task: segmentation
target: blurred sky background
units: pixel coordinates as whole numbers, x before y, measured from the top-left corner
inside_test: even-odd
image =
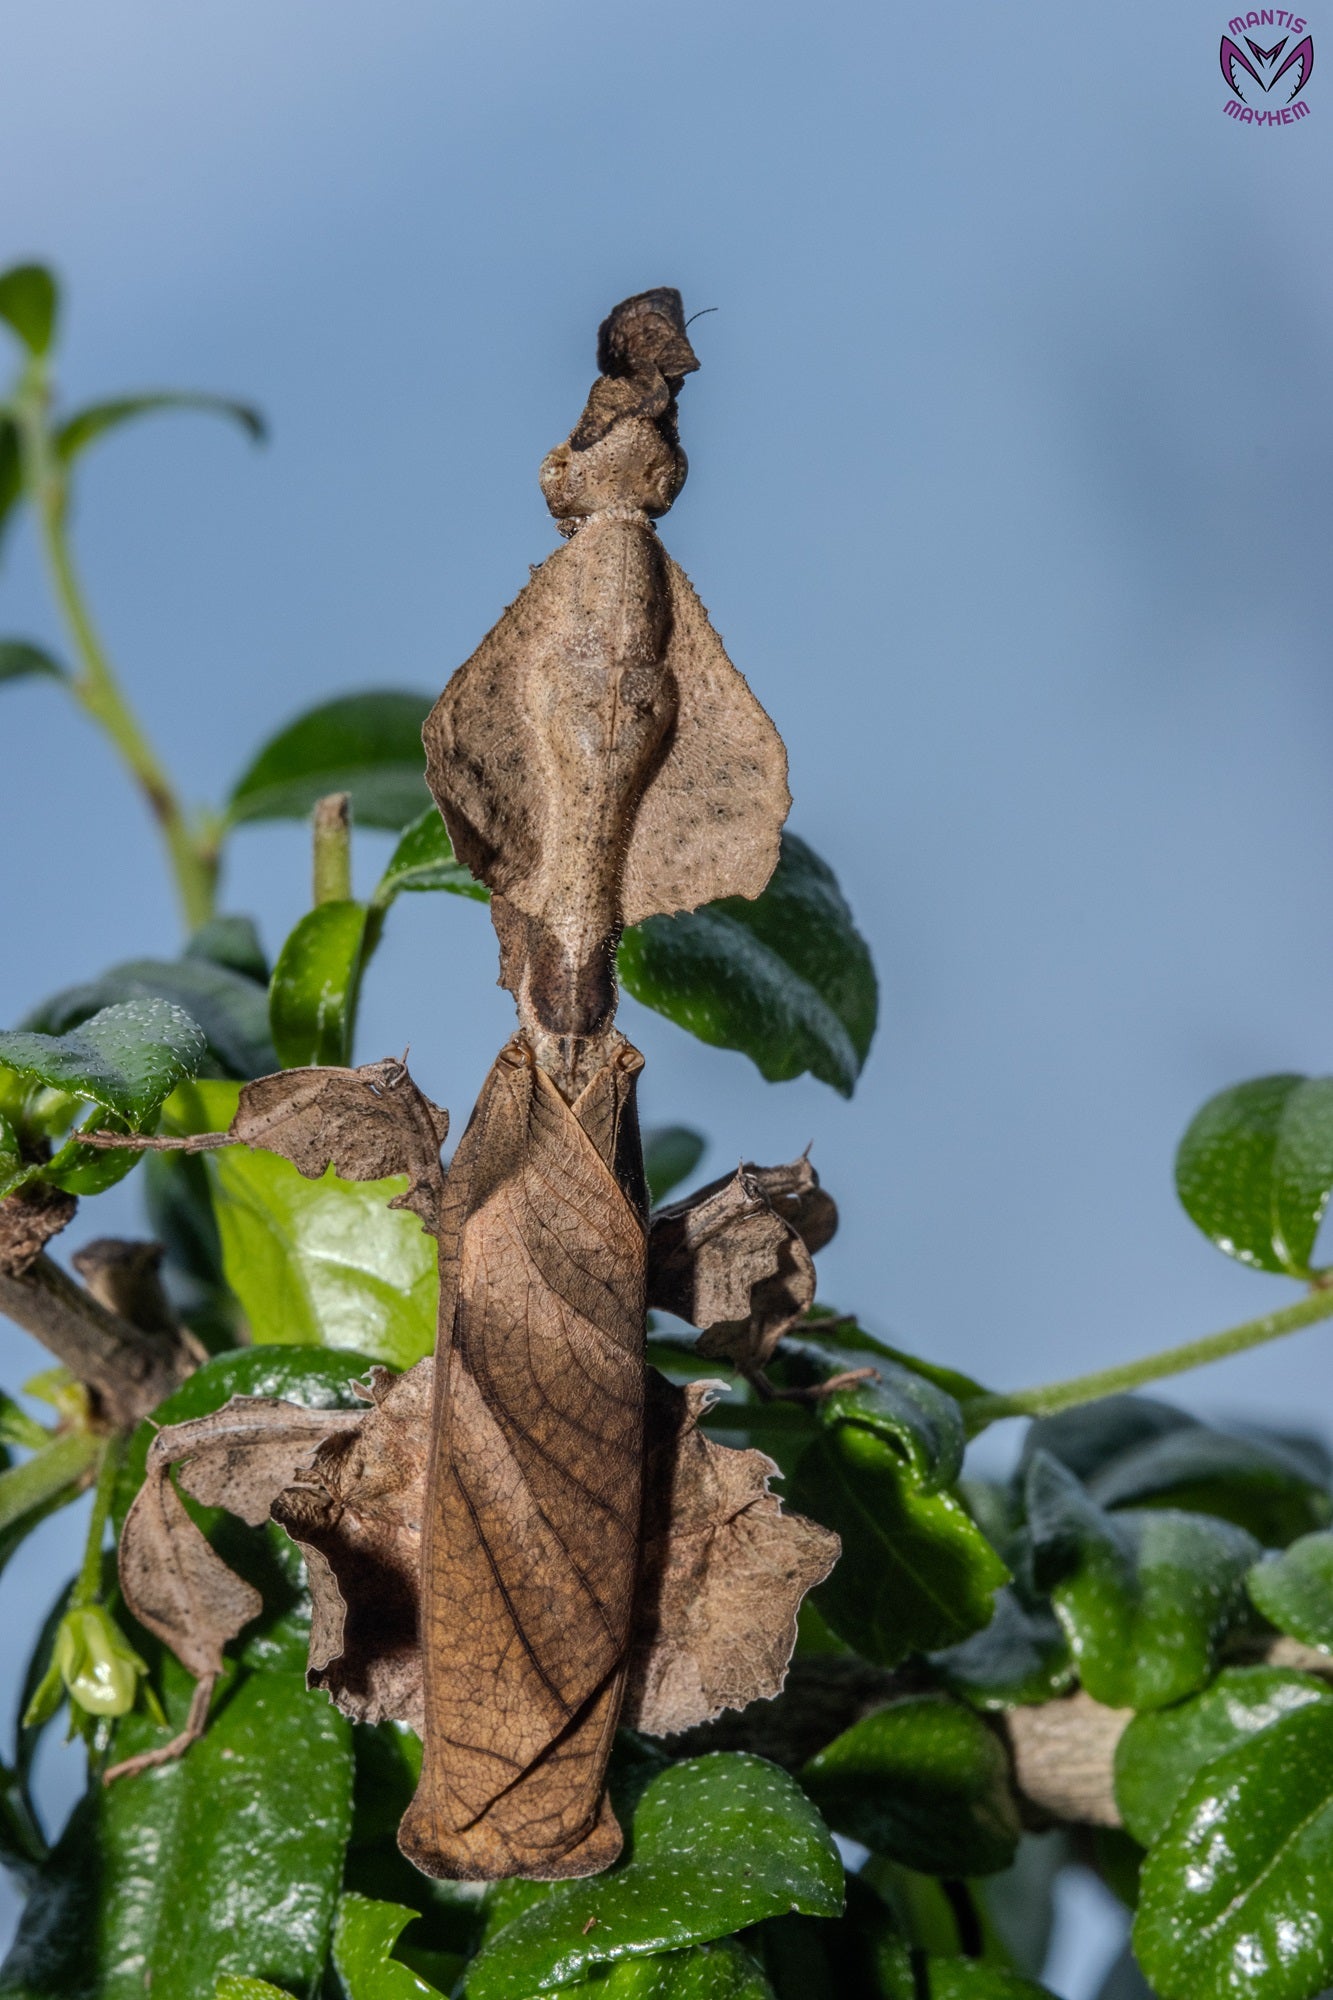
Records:
[[[813,1148],[844,1225],[821,1261],[821,1294],[906,1345],[1008,1388],[1126,1358],[1286,1303],[1295,1288],[1229,1264],[1191,1228],[1171,1191],[1175,1140],[1205,1096],[1263,1071],[1333,1069],[1333,691],[1329,671],[1333,81],[1317,64],[1303,123],[1258,131],[1223,117],[1219,6],[790,5],[379,5],[333,0],[54,0],[5,13],[0,259],[49,258],[68,286],[60,383],[74,401],[133,388],[199,387],[253,397],[273,422],[266,450],[203,418],[163,418],[120,434],[85,460],[76,533],[90,593],[127,684],[188,795],[218,800],[264,735],[315,699],[373,685],[438,690],[555,543],[535,472],[583,407],[599,318],[621,296],[657,283],[681,287],[702,366],[681,397],[692,476],[663,533],[790,746],[795,827],[835,867],[880,966],[882,1027],[853,1102],[808,1079],[780,1087],[627,1001],[622,1024],[646,1052],[645,1119],[685,1118],[710,1132],[709,1171]],[[121,958],[175,950],[175,919],[153,834],[105,746],[49,685],[0,689],[0,1022]],[[365,993],[359,1057],[412,1048],[414,1074],[461,1121],[512,1018],[483,909],[447,897],[400,901]],[[1208,1414],[1328,1424],[1327,1328],[1191,1378],[1178,1392]],[[256,913],[272,950],[307,904],[307,835],[294,827],[241,829],[232,847],[223,906]],[[72,1566],[77,1524],[65,1516],[26,1547],[5,1578],[5,1689],[12,1691],[35,1610]],[[0,570],[0,629],[61,643],[26,529]],[[90,1206],[68,1241],[133,1224],[129,1193]],[[1077,1992],[1076,1943],[1110,1936],[1093,1905],[1067,1935],[1063,1990]],[[15,1332],[0,1355],[12,1387],[43,1359]],[[387,840],[363,835],[357,882],[373,883]]]

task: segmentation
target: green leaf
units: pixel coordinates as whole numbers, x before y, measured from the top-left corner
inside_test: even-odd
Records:
[[[88,1431],[73,1429],[52,1435],[42,1432],[44,1441],[31,1457],[0,1472],[0,1571],[27,1536],[52,1513],[76,1499],[90,1482],[101,1454],[101,1441]]]
[[[795,835],[786,833],[776,871],[759,899],[729,898],[675,917],[653,917],[626,932],[619,950],[619,974],[627,991],[708,1043],[744,1051],[768,1080],[787,1080],[808,1071],[850,1097],[868,1052],[876,1023],[879,991],[869,951],[856,929],[831,870]]]
[[[380,690],[340,697],[305,712],[268,741],[238,781],[231,794],[227,813],[232,823],[305,817],[322,796],[342,790],[351,794],[355,818],[360,824],[397,830],[420,815],[430,802],[425,783],[421,728],[434,698],[404,691]]]
[[[1226,1253],[1257,1269],[1307,1277],[1318,1231],[1333,1187],[1333,1080],[1283,1073],[1250,1081],[1220,1093],[1203,1106],[1182,1138],[1176,1160],[1177,1191],[1192,1220]]]
[[[63,1034],[103,1008],[128,1001],[165,1001],[184,1011],[204,1032],[209,1060],[225,1075],[247,1079],[272,1072],[278,1065],[269,1030],[266,992],[251,978],[199,955],[172,961],[137,959],[112,967],[97,980],[63,990],[41,1004],[23,1024],[46,1033]]]
[[[291,2000],[291,1996],[284,1991],[263,1980],[241,1976],[226,1974],[219,1981],[215,1989],[214,2000]]]
[[[166,411],[193,411],[218,415],[237,423],[254,442],[264,442],[268,431],[263,416],[254,406],[220,395],[190,392],[150,392],[107,400],[83,408],[66,419],[54,433],[54,449],[61,463],[68,464],[89,445],[111,430],[143,416]]]
[[[1051,2000],[1049,1989],[1001,1967],[963,1958],[932,1958],[926,1964],[925,1993],[920,2000]]]
[[[874,1850],[922,1872],[948,1877],[996,1873],[1013,1863],[1021,1831],[1010,1780],[1007,1752],[996,1733],[974,1712],[947,1697],[924,1695],[894,1702],[851,1726],[806,1764],[800,1780],[833,1828]]]
[[[1262,1614],[1278,1629],[1305,1644],[1333,1654],[1333,1533],[1321,1532],[1304,1536],[1274,1560],[1263,1562],[1250,1571],[1247,1582],[1250,1597]]]
[[[1159,1708],[1193,1693],[1213,1675],[1222,1639],[1244,1614],[1243,1578],[1259,1552],[1253,1537],[1230,1523],[1172,1510],[1105,1513],[1060,1462],[1039,1451],[1027,1474],[1027,1507],[1037,1584],[1048,1589],[1071,1645],[1083,1685],[1094,1698],[1110,1707]]]
[[[1115,1797],[1128,1831],[1146,1848],[1160,1837],[1185,1791],[1205,1764],[1310,1702],[1333,1700],[1333,1691],[1313,1676],[1281,1668],[1251,1666],[1224,1668],[1200,1694],[1170,1708],[1136,1716],[1120,1738],[1115,1755]]]
[[[400,1934],[417,1916],[417,1911],[401,1904],[379,1901],[355,1893],[343,1895],[339,1904],[333,1942],[333,1962],[346,2000],[439,2000],[438,1989],[426,1983],[401,1962],[390,1956]]]
[[[1333,1701],[1319,1700],[1292,1712],[1208,1762],[1191,1783],[1143,1865],[1139,1908],[1133,1934],[1136,1955],[1150,1984],[1166,2000],[1211,2000],[1214,1995],[1243,1994],[1256,2000],[1305,2000],[1333,1981],[1333,1900],[1324,1892],[1333,1875]]]
[[[347,1066],[350,1058],[367,915],[366,906],[354,901],[330,901],[315,906],[299,921],[284,943],[275,967],[269,993],[269,1015],[274,1045],[283,1068],[311,1065]]]
[[[889,1667],[913,1651],[931,1651],[952,1644],[990,1623],[995,1589],[1009,1578],[1006,1566],[953,1493],[922,1493],[898,1448],[862,1423],[836,1422],[823,1429],[801,1457],[790,1484],[790,1506],[835,1530],[843,1540],[842,1556],[831,1577],[814,1593],[818,1610],[836,1635],[877,1663]]]
[[[270,969],[255,922],[251,917],[243,915],[222,915],[209,920],[193,933],[182,955],[187,959],[202,959],[235,972],[267,988],[270,976]]]
[[[12,418],[0,410],[0,546],[2,546],[9,519],[22,498],[24,480],[19,430]]]
[[[291,1164],[274,1154],[236,1146],[206,1155],[225,1273],[259,1343],[309,1343],[361,1353],[400,1370],[433,1351],[438,1294],[436,1250],[412,1213],[387,1207],[392,1196],[407,1187],[405,1176],[354,1184],[327,1173],[317,1181],[304,1179]],[[177,1094],[167,1108],[167,1125],[176,1133],[225,1129],[234,1114],[238,1092],[233,1086],[215,1082],[195,1085]]]
[[[0,1199],[29,1177],[29,1163],[24,1159],[17,1130],[9,1118],[0,1111]]]
[[[831,1392],[819,1405],[821,1421],[827,1424],[842,1422],[862,1425],[895,1446],[908,1465],[915,1482],[926,1494],[954,1484],[961,1472],[966,1439],[962,1409],[951,1394],[869,1341],[852,1346],[828,1338],[809,1343],[792,1338],[783,1343],[781,1354],[806,1361],[814,1381],[853,1371],[871,1369],[867,1378]]]
[[[656,1206],[695,1172],[706,1150],[707,1140],[693,1128],[677,1125],[647,1129],[643,1135],[644,1168],[652,1205]]]
[[[1033,1457],[1040,1451],[1064,1464],[1078,1479],[1086,1483],[1125,1454],[1152,1440],[1195,1425],[1198,1420],[1174,1406],[1147,1396],[1120,1393],[1029,1423],[1014,1480],[1021,1493]]]
[[[854,1316],[842,1314],[817,1304],[806,1315],[799,1325],[800,1338],[842,1355],[855,1352],[857,1360],[847,1365],[860,1365],[864,1359],[886,1357],[940,1389],[961,1404],[988,1393],[984,1386],[958,1370],[908,1353],[861,1327]]]
[[[848,1875],[846,1882],[846,1905],[843,1915],[829,1920],[790,1915],[773,1917],[749,1933],[748,1940],[761,1955],[777,2000],[916,2000],[912,1958],[900,1920],[884,1898],[862,1877]]]
[[[0,682],[27,677],[40,676],[66,681],[70,678],[68,671],[62,663],[45,648],[32,642],[19,639],[0,640]]]
[[[402,892],[442,891],[488,902],[490,893],[455,856],[443,819],[433,803],[404,829],[373,896],[372,907],[385,908]]]
[[[1253,1534],[1264,1546],[1276,1547],[1328,1522],[1332,1510],[1326,1477],[1313,1478],[1307,1457],[1277,1437],[1230,1435],[1191,1422],[1122,1453],[1088,1479],[1088,1491],[1105,1508],[1168,1505],[1229,1520]]]
[[[29,2000],[139,2000],[196,2000],[226,1973],[258,1977],[302,1996],[314,1991],[327,1951],[350,1819],[351,1787],[350,1726],[324,1697],[307,1693],[301,1671],[239,1672],[215,1708],[205,1735],[181,1759],[141,1777],[93,1789],[77,1809],[20,1921],[17,1939],[0,1973],[0,1995]],[[115,1754],[130,1755],[165,1742],[167,1731],[134,1714],[117,1725]],[[189,1678],[170,1661],[166,1671],[170,1728],[180,1728],[188,1702]]]
[[[988,1626],[957,1645],[932,1654],[932,1664],[949,1689],[978,1708],[991,1711],[1046,1702],[1067,1691],[1075,1677],[1068,1638],[1052,1610],[1044,1602],[1029,1606],[1012,1586],[1005,1585],[996,1593],[994,1614]]]
[[[720,1938],[741,1927],[786,1910],[833,1917],[842,1907],[844,1869],[820,1817],[790,1777],[771,1764],[750,1755],[719,1753],[670,1765],[649,1783],[636,1809],[628,1855],[602,1876],[555,1886],[495,1930],[467,1970],[467,2000],[512,2000],[513,1995],[539,1993],[583,1979],[597,1966]]]
[[[141,998],[105,1007],[64,1035],[21,1030],[0,1033],[0,1062],[21,1076],[30,1076],[122,1116],[133,1130],[144,1130],[176,1085],[195,1074],[205,1054],[205,1038],[193,1019],[179,1007],[158,998]]]
[[[0,316],[34,356],[44,355],[50,348],[54,336],[58,307],[58,292],[54,276],[45,266],[34,263],[11,266],[0,275]]]

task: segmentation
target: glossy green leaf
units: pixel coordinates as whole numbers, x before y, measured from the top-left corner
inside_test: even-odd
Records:
[[[0,1995],[48,2000],[144,2000],[198,2000],[225,1973],[260,1977],[301,1996],[313,1992],[326,1956],[350,1818],[351,1784],[350,1726],[325,1698],[307,1693],[301,1671],[240,1672],[215,1706],[206,1734],[181,1758],[139,1778],[93,1789],[76,1811],[20,1921],[17,1939],[0,1973]],[[131,1755],[165,1741],[167,1732],[136,1714],[117,1725],[115,1754]],[[188,1701],[189,1678],[170,1661],[166,1671],[169,1727],[180,1728]]]
[[[886,1357],[940,1389],[960,1404],[989,1393],[976,1379],[946,1365],[911,1354],[863,1328],[854,1317],[821,1305],[813,1306],[799,1324],[799,1338],[840,1353],[853,1353],[862,1358]],[[861,1365],[859,1359],[848,1364]]]
[[[391,1954],[401,1932],[418,1917],[415,1909],[399,1904],[379,1901],[355,1893],[343,1895],[339,1904],[333,1942],[333,1962],[346,2000],[438,2000],[438,1991]]]
[[[1333,1981],[1333,1899],[1325,1891],[1333,1875],[1333,1701],[1319,1700],[1294,1710],[1207,1763],[1190,1784],[1144,1863],[1133,1939],[1139,1963],[1161,2000],[1212,2000],[1215,1995],[1244,1995],[1253,2000],[1305,2000]]]
[[[227,1974],[220,1979],[215,1989],[214,2000],[293,2000],[285,1991],[263,1980]]]
[[[847,1876],[844,1914],[829,1920],[790,1915],[773,1917],[747,1934],[747,1941],[762,1960],[777,2000],[916,2000],[912,1956],[902,1922],[885,1898],[862,1877]]]
[[[192,935],[182,955],[187,959],[201,959],[233,971],[266,988],[270,977],[270,970],[256,924],[250,916],[230,914],[214,917],[199,927]]]
[[[163,412],[186,411],[218,415],[238,424],[255,443],[264,441],[268,431],[262,414],[249,404],[215,394],[188,392],[151,392],[106,400],[80,409],[63,422],[53,434],[56,456],[66,464],[109,431],[142,417]]]
[[[385,908],[401,892],[442,891],[488,902],[490,893],[455,856],[444,822],[433,803],[404,829],[371,900],[374,907]]]
[[[648,1783],[634,1814],[628,1854],[599,1877],[554,1886],[494,1931],[467,1971],[467,2000],[509,2000],[576,1982],[601,1965],[714,1940],[771,1915],[790,1910],[834,1917],[843,1905],[843,1868],[826,1827],[790,1776],[753,1755],[720,1753],[673,1764]]]
[[[283,945],[274,970],[269,995],[269,1015],[274,1045],[283,1068],[311,1065],[346,1066],[350,1061],[367,913],[366,906],[354,901],[330,901],[318,905],[301,918]]]
[[[179,1007],[157,998],[140,998],[104,1007],[66,1034],[50,1034],[25,1029],[0,1033],[0,1062],[20,1076],[32,1077],[120,1115],[136,1130],[142,1130],[154,1117],[167,1095],[183,1080],[194,1076],[206,1052],[205,1037],[193,1019]]]
[[[925,1972],[925,1991],[918,2000],[1052,2000],[1049,1989],[1004,1968],[965,1958],[933,1958],[927,1961]]]
[[[1266,1618],[1281,1631],[1308,1645],[1333,1654],[1333,1532],[1319,1532],[1302,1537],[1276,1559],[1260,1563],[1249,1573],[1248,1588],[1251,1599]]]
[[[835,1422],[822,1430],[800,1459],[786,1493],[790,1507],[833,1529],[842,1539],[842,1555],[830,1578],[815,1592],[816,1607],[837,1636],[877,1663],[890,1667],[913,1651],[932,1651],[956,1642],[990,1623],[995,1590],[1009,1578],[1008,1569],[955,1496],[949,1492],[923,1493],[897,1446],[861,1423]]]
[[[1222,1092],[1206,1103],[1188,1127],[1177,1153],[1176,1178],[1179,1197],[1192,1219],[1224,1252],[1255,1268],[1307,1277],[1317,1233],[1333,1187],[1333,1078],[1309,1078],[1286,1072],[1250,1081]]]
[[[24,1159],[17,1128],[4,1113],[0,1111],[0,1200],[28,1177],[29,1163]]]
[[[832,1391],[819,1403],[821,1422],[860,1424],[892,1444],[903,1457],[916,1484],[927,1494],[952,1485],[961,1472],[966,1439],[962,1409],[953,1396],[926,1377],[898,1361],[868,1338],[855,1345],[824,1337],[815,1343],[792,1339],[783,1343],[782,1356],[806,1362],[809,1380],[820,1381],[845,1373],[867,1371],[863,1379]]]
[[[49,350],[54,336],[59,303],[56,281],[49,269],[35,262],[11,266],[0,274],[0,317],[33,355],[42,356]]]
[[[19,433],[12,418],[0,410],[0,548],[10,520],[23,496],[23,469]]]
[[[42,1433],[43,1444],[23,1462],[0,1471],[0,1571],[30,1533],[51,1514],[76,1499],[93,1478],[101,1452],[101,1440],[86,1430],[71,1429],[52,1434]]]
[[[944,1696],[924,1695],[897,1701],[861,1719],[818,1753],[802,1770],[801,1781],[834,1829],[905,1865],[927,1873],[951,1876],[984,1875],[1007,1868],[1014,1859],[1021,1831],[1009,1775],[1008,1756],[997,1734],[972,1710]]]
[[[1296,1710],[1316,1701],[1333,1701],[1333,1691],[1314,1676],[1281,1668],[1251,1666],[1224,1668],[1200,1694],[1167,1709],[1136,1715],[1120,1738],[1115,1757],[1115,1798],[1128,1831],[1145,1847],[1150,1847],[1161,1835],[1185,1791],[1205,1764]]]
[[[747,1948],[734,1938],[723,1939],[649,1957],[627,1959],[600,1970],[573,1990],[589,2000],[774,2000],[774,1990]]]
[[[1276,1547],[1328,1522],[1332,1511],[1327,1476],[1313,1478],[1307,1457],[1276,1437],[1235,1435],[1216,1431],[1202,1424],[1188,1424],[1125,1451],[1088,1480],[1088,1492],[1105,1508],[1172,1505],[1190,1512],[1209,1514],[1245,1527],[1262,1545]]]
[[[188,957],[173,961],[138,959],[114,966],[96,980],[63,990],[45,1001],[28,1016],[23,1026],[47,1033],[64,1034],[106,1007],[144,1000],[168,1002],[188,1015],[202,1029],[207,1045],[205,1060],[224,1075],[245,1078],[271,1073],[278,1065],[268,1027],[266,992],[251,979],[206,959]]]
[[[19,639],[0,640],[0,682],[29,677],[46,677],[63,681],[69,679],[68,669],[46,648],[32,642]]]
[[[707,1140],[694,1129],[679,1125],[649,1128],[643,1135],[644,1168],[652,1205],[657,1206],[674,1190],[694,1174],[707,1148]]]
[[[1212,1676],[1222,1640],[1245,1613],[1243,1578],[1259,1552],[1255,1539],[1231,1523],[1172,1510],[1106,1513],[1060,1462],[1039,1451],[1027,1474],[1027,1508],[1037,1584],[1048,1590],[1070,1642],[1083,1685],[1094,1698],[1111,1707],[1158,1708],[1193,1693]]]
[[[627,931],[619,948],[619,972],[626,991],[710,1044],[744,1051],[770,1081],[790,1079],[808,1071],[850,1097],[867,1055],[876,1025],[879,991],[870,955],[831,871],[800,838],[785,833],[778,867],[759,899],[729,898],[675,917],[653,917]]]
[[[932,1664],[950,1690],[981,1710],[993,1711],[1046,1702],[1067,1691],[1074,1681],[1075,1673],[1068,1637],[1051,1608],[1042,1602],[1029,1607],[1015,1588],[1005,1585],[996,1593],[994,1613],[988,1626],[957,1645],[932,1654]]]
[[[320,797],[339,791],[350,793],[356,822],[396,830],[419,817],[430,802],[425,783],[421,727],[433,702],[430,696],[394,690],[377,690],[337,698],[305,712],[285,727],[264,746],[233,788],[227,812],[232,823],[306,817]]]
[[[1122,1392],[1029,1423],[1014,1480],[1021,1493],[1033,1457],[1040,1451],[1059,1461],[1085,1484],[1126,1454],[1158,1438],[1196,1425],[1197,1419],[1174,1406],[1150,1397]]]
[[[403,1176],[379,1182],[347,1182],[330,1173],[308,1181],[288,1161],[265,1151],[234,1147],[206,1155],[225,1274],[258,1343],[308,1343],[359,1352],[401,1370],[433,1350],[438,1288],[435,1246],[412,1213],[387,1207],[392,1197],[407,1186]],[[167,1127],[176,1133],[226,1129],[236,1108],[237,1090],[226,1083],[202,1083],[178,1093],[167,1108]]]

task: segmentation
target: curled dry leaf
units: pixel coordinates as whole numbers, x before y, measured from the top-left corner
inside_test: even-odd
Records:
[[[595,1037],[608,1031],[615,1006],[614,948],[622,925],[730,895],[758,896],[776,864],[780,829],[790,803],[782,741],[721,645],[687,579],[661,548],[651,522],[674,502],[688,469],[677,438],[675,398],[685,374],[698,366],[687,339],[679,293],[664,287],[621,303],[599,331],[599,377],[578,427],[542,464],[543,494],[570,540],[547,559],[470,659],[455,673],[426,723],[427,775],[458,855],[494,892],[492,911],[501,945],[501,975],[541,1053],[541,1037]]]
[[[213,1685],[221,1672],[223,1647],[261,1611],[261,1597],[218,1557],[185,1508],[171,1476],[179,1466],[183,1488],[204,1505],[222,1507],[257,1527],[323,1437],[362,1420],[359,1413],[309,1410],[277,1399],[234,1397],[221,1411],[160,1430],[149,1449],[145,1480],[129,1511],[121,1538],[119,1564],[122,1589],[132,1613],[170,1649],[199,1682],[185,1731],[169,1745],[107,1771],[108,1781],[178,1755],[202,1730]]]
[[[181,1502],[169,1474],[175,1465],[189,1494],[257,1525],[271,1514],[300,1546],[307,1560],[313,1610],[308,1679],[356,1721],[402,1720],[421,1733],[424,1725],[420,1560],[435,1364],[428,1358],[400,1377],[374,1368],[365,1412],[315,1411],[277,1400],[237,1397],[216,1413],[161,1431],[150,1452],[147,1478],[127,1520],[121,1550],[122,1585],[131,1610],[198,1676],[204,1692],[195,1727],[166,1748],[109,1776],[179,1753],[200,1729],[225,1646],[260,1611],[260,1598],[210,1549]],[[795,1641],[799,1601],[833,1568],[838,1537],[783,1508],[768,1486],[777,1469],[762,1453],[719,1446],[696,1426],[715,1385],[696,1382],[683,1392],[648,1369],[643,1504],[643,1564],[634,1600],[622,1721],[649,1734],[672,1734],[780,1692]]]
[[[276,1497],[271,1515],[303,1549],[313,1605],[308,1684],[326,1689],[339,1707],[355,1721],[403,1720],[422,1733],[422,1676],[418,1634],[422,1529],[430,1441],[434,1364],[428,1357],[398,1378],[382,1367],[370,1371],[371,1408],[319,1445],[299,1480]]]
[[[828,1576],[840,1552],[838,1536],[799,1515],[786,1514],[768,1484],[779,1468],[761,1452],[720,1446],[697,1427],[715,1385],[696,1381],[682,1391],[651,1369],[648,1373],[643,1557],[630,1670],[622,1721],[651,1735],[674,1734],[781,1692],[796,1639],[798,1610],[805,1593]]]
[[[829,1241],[836,1229],[837,1210],[805,1156],[787,1165],[767,1168],[746,1164],[685,1200],[660,1209],[653,1217],[649,1249],[648,1304],[671,1312],[704,1330],[698,1351],[749,1367],[763,1367],[780,1341],[814,1301],[815,1277],[811,1253]]]
[[[280,1071],[245,1084],[240,1092],[237,1111],[226,1131],[172,1139],[97,1132],[85,1136],[93,1146],[200,1152],[240,1143],[285,1157],[306,1178],[319,1179],[331,1166],[341,1179],[363,1181],[408,1175],[409,1187],[392,1198],[388,1206],[416,1212],[426,1233],[436,1235],[444,1173],[439,1152],[449,1128],[449,1114],[420,1092],[401,1059],[388,1058],[356,1068],[314,1067]]]
[[[642,1058],[624,1042],[571,1106],[517,1037],[498,1057],[450,1170],[442,1214],[439,1367],[422,1570],[425,1724],[422,1781],[398,1835],[404,1851],[424,1872],[476,1879],[538,1872],[545,1879],[592,1872],[613,1860],[622,1840],[604,1793],[604,1770],[622,1694],[637,1566],[642,1452],[645,1233],[643,1219],[612,1170],[634,1125],[633,1092]]]

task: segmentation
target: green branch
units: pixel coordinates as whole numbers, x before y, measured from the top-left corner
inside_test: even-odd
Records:
[[[1137,1389],[1148,1383],[1204,1366],[1279,1338],[1333,1316],[1333,1289],[1318,1287],[1289,1306],[1214,1334],[1120,1365],[1014,1393],[986,1395],[969,1400],[964,1408],[969,1431],[972,1436],[999,1419],[1015,1416],[1045,1416],[1116,1393]]]
[[[68,497],[65,473],[53,451],[46,418],[47,392],[44,369],[34,363],[29,367],[15,407],[24,441],[25,481],[34,509],[55,599],[67,629],[79,670],[67,684],[75,699],[106,734],[141,791],[162,834],[184,923],[191,931],[212,916],[217,874],[216,854],[194,837],[178,794],[127,699],[96,628],[75,569],[68,534]]]

